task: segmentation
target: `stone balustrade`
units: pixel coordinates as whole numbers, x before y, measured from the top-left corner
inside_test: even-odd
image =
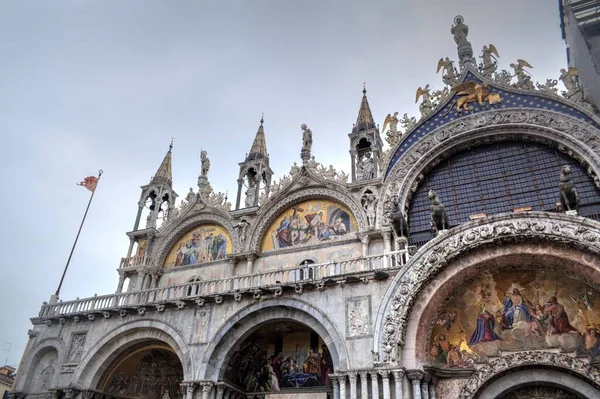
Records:
[[[121,258],[119,268],[121,269],[138,267],[139,266],[146,266],[150,265],[151,260],[148,255],[137,255],[135,256],[125,257]]]
[[[323,290],[327,284],[332,282],[342,284],[367,278],[370,272],[377,278],[388,269],[398,269],[406,265],[410,255],[406,249],[385,254],[365,256],[339,261],[331,261],[319,264],[308,264],[271,270],[258,273],[211,280],[205,280],[166,287],[106,295],[42,305],[39,315],[40,318],[51,318],[117,311],[121,309],[155,306],[164,308],[164,304],[175,303],[179,305],[185,301],[194,301],[200,305],[208,299],[221,304],[224,296],[231,296],[236,300],[241,300],[242,294],[249,294],[255,297],[268,294],[279,296],[284,286],[293,286],[297,293],[302,293],[303,287],[309,285]]]

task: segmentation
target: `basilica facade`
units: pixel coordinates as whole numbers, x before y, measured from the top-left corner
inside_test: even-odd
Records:
[[[459,15],[450,29],[458,50],[458,62],[443,57],[437,65],[443,82],[436,91],[427,84],[417,90],[417,101],[421,101],[419,118],[389,114],[380,132],[363,89],[357,120],[349,134],[351,167],[350,174],[319,163],[312,155],[312,129],[303,124],[300,160],[292,165],[290,173],[276,181],[270,168],[263,120],[239,170],[237,194],[232,202],[211,187],[209,154],[203,151],[198,186],[179,196],[173,189],[170,148],[152,180],[143,186],[128,252],[118,267],[119,281],[116,294],[43,304],[33,323],[12,396],[17,397],[203,399],[248,398],[442,398],[600,398],[600,117],[586,101],[573,68],[557,73],[558,79],[535,84],[526,70],[532,66],[522,58],[509,64],[513,71],[502,70],[497,48],[485,45],[477,62],[464,20]],[[559,94],[558,78],[566,90]]]

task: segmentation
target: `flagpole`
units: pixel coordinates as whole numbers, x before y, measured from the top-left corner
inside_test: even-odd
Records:
[[[89,209],[93,199],[96,190],[94,189],[91,195],[88,203],[78,231],[74,242],[67,261],[61,278],[57,289],[55,295],[58,298],[67,270],[79,237],[84,223]],[[100,179],[103,171],[103,170],[99,170],[98,179],[98,183]]]

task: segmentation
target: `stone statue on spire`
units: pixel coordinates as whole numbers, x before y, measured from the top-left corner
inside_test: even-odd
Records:
[[[467,39],[468,31],[468,26],[464,23],[464,19],[460,14],[454,18],[454,23],[451,28],[451,32],[457,45],[457,49],[459,58],[459,62],[461,69],[468,63],[476,66],[476,61],[473,56],[473,50],[471,44]]]
[[[201,175],[203,176],[207,176],[207,174],[210,168],[210,161],[208,157],[207,156],[207,152],[205,151],[201,151]]]
[[[306,164],[310,159],[312,144],[312,131],[308,128],[306,124],[303,123],[301,126],[303,133],[302,139],[303,143],[301,151],[301,158],[306,166]]]

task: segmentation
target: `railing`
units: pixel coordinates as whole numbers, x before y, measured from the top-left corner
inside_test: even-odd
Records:
[[[270,287],[274,289],[283,285],[297,284],[320,283],[330,279],[347,277],[356,274],[401,267],[405,265],[409,258],[407,249],[390,253],[349,259],[341,261],[331,261],[319,264],[309,264],[272,270],[250,275],[244,275],[212,280],[199,281],[178,285],[147,290],[100,296],[50,304],[43,305],[38,317],[59,317],[69,315],[83,314],[113,310],[117,308],[133,308],[183,300],[192,300],[210,296],[232,294],[239,292],[247,292]]]
[[[135,267],[145,265],[149,265],[150,263],[150,257],[146,255],[135,255],[137,256],[125,257],[121,258],[121,260],[119,268],[124,268]]]

